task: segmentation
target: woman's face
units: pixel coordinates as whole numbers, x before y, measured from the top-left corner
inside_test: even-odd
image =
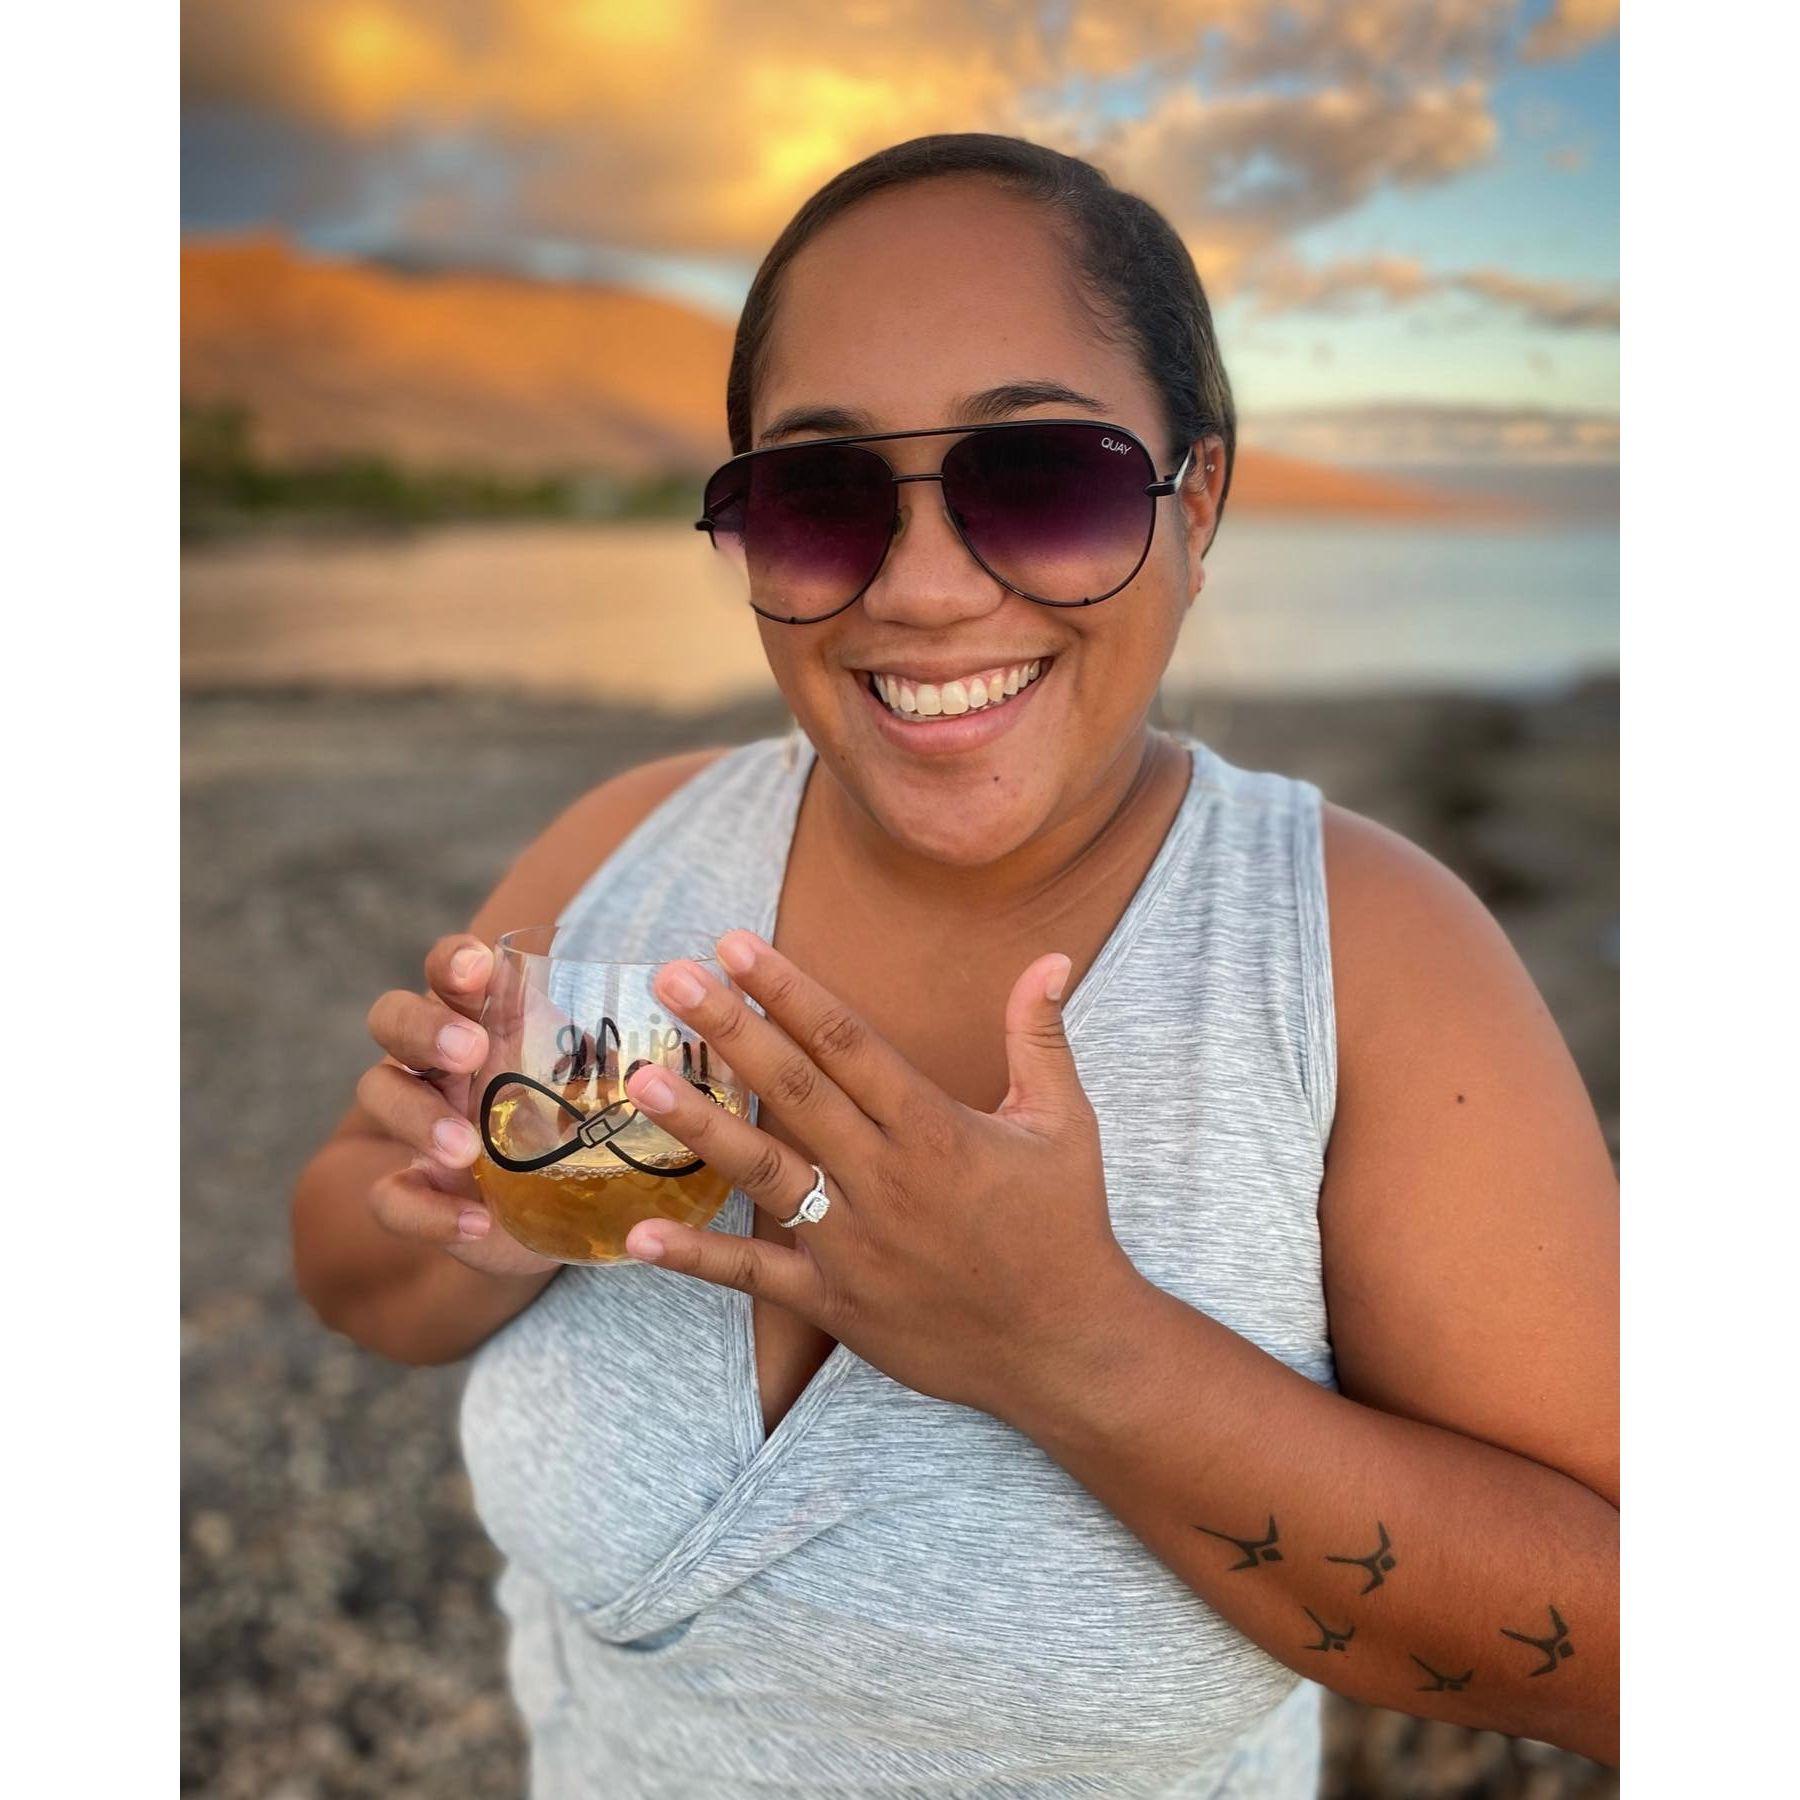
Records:
[[[900,527],[877,577],[858,602],[823,622],[793,625],[757,618],[770,666],[791,710],[842,786],[893,839],[925,858],[966,867],[993,862],[1070,814],[1127,759],[1134,770],[1147,712],[1202,574],[1200,559],[1213,518],[1218,439],[1200,445],[1184,494],[1158,499],[1156,530],[1144,566],[1123,590],[1091,608],[1050,608],[1010,593],[974,562],[945,516],[937,483],[903,484]],[[970,423],[969,399],[1003,385],[1052,382],[1097,404],[1055,398],[1008,410],[1003,417],[1095,417],[1130,428],[1169,474],[1159,402],[1129,351],[1103,342],[1072,293],[1066,253],[1044,213],[981,179],[942,178],[872,197],[826,227],[789,264],[756,398],[752,444]],[[980,742],[945,750],[930,742],[930,730],[891,718],[871,687],[871,671],[941,683],[1036,661],[1046,665],[1037,682],[980,719]],[[876,445],[901,474],[937,469],[952,438],[921,438]],[[771,422],[797,408],[852,415],[766,438]]]

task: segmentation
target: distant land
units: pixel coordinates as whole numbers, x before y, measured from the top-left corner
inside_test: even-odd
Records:
[[[672,468],[705,469],[729,454],[722,405],[732,335],[721,323],[675,302],[615,288],[544,282],[492,273],[408,274],[373,265],[317,259],[272,236],[185,243],[182,252],[182,400],[189,406],[242,405],[253,415],[260,453],[281,461],[375,453],[407,466],[477,465],[515,475],[584,469],[640,479]]]
[[[184,406],[241,408],[253,422],[257,454],[275,463],[299,465],[346,457],[380,457],[404,468],[474,467],[513,477],[589,472],[640,482],[673,471],[703,472],[728,455],[723,397],[732,339],[729,323],[676,301],[610,286],[545,281],[485,271],[417,271],[313,256],[276,234],[190,240],[182,246],[182,398]],[[1238,452],[1229,504],[1232,509],[1450,519],[1517,515],[1516,500],[1246,447]]]

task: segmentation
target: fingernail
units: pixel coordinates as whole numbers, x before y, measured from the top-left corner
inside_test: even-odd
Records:
[[[488,1215],[483,1209],[471,1207],[465,1209],[459,1214],[458,1223],[459,1235],[467,1239],[478,1239],[486,1235],[490,1227],[490,1220]]]
[[[433,1129],[434,1142],[445,1155],[460,1161],[472,1160],[476,1151],[476,1138],[473,1129],[464,1121],[444,1119],[437,1122]]]
[[[675,1102],[676,1094],[673,1085],[659,1072],[652,1070],[647,1072],[641,1071],[633,1079],[634,1084],[630,1088],[633,1097],[643,1109],[653,1112],[668,1111]]]
[[[1072,967],[1072,961],[1065,957],[1061,971],[1055,974],[1048,980],[1045,990],[1047,998],[1053,1002],[1062,1001],[1065,986]]]
[[[758,949],[767,947],[753,934],[740,930],[717,940],[716,947],[721,962],[734,974],[746,974],[754,965]]]
[[[454,954],[451,965],[452,976],[461,984],[468,985],[476,981],[481,973],[489,955],[485,948],[470,946]]]
[[[659,1237],[643,1229],[639,1229],[628,1236],[625,1246],[628,1254],[638,1260],[654,1262],[662,1257],[664,1246]]]
[[[698,1004],[705,996],[705,988],[697,976],[690,968],[680,964],[675,964],[666,969],[660,978],[661,989],[675,1004],[691,1006]]]
[[[444,1026],[437,1035],[436,1042],[439,1052],[447,1058],[456,1061],[467,1059],[476,1053],[481,1040],[479,1032],[470,1024],[452,1023]]]

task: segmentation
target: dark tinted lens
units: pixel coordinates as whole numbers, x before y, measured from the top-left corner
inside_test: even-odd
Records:
[[[966,541],[991,572],[1032,599],[1075,605],[1112,594],[1134,574],[1147,548],[1154,520],[1154,501],[1144,490],[1157,479],[1146,452],[1133,440],[1098,426],[1044,423],[975,433],[955,443],[942,462],[946,503],[959,518]]]
[[[873,577],[889,540],[894,512],[894,490],[889,466],[875,453],[855,446],[821,447],[798,445],[755,454],[722,468],[708,484],[704,506],[716,544],[743,566],[753,606],[771,617],[789,621],[816,619],[846,606]]]

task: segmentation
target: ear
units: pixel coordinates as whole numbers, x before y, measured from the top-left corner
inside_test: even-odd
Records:
[[[1194,442],[1191,467],[1179,491],[1185,525],[1192,597],[1196,597],[1205,579],[1204,559],[1209,549],[1218,522],[1218,498],[1224,482],[1224,439],[1216,434],[1210,434]]]

